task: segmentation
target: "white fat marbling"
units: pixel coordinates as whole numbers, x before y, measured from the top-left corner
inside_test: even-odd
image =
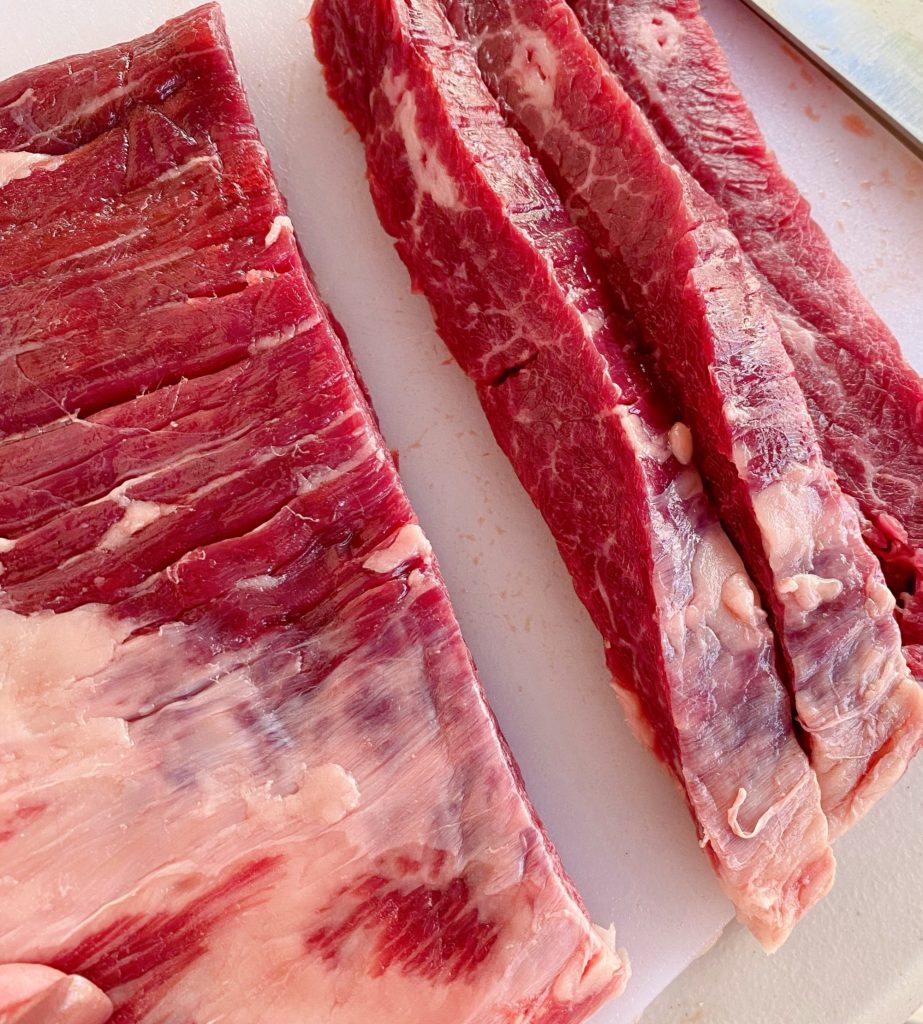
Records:
[[[245,799],[251,814],[265,819],[274,817],[280,821],[297,821],[327,827],[337,824],[360,805],[360,788],[355,776],[339,763],[330,762],[311,767],[303,764],[290,786],[291,791],[283,794],[275,793],[271,779],[245,793]]]
[[[40,153],[0,151],[0,188],[4,187],[11,182],[27,178],[33,173],[38,170],[49,172],[56,170],[63,162],[63,157],[56,157]]]
[[[264,239],[264,243],[267,248],[273,245],[281,236],[284,231],[290,235],[293,235],[293,225],[291,219],[287,216],[280,215],[275,217]]]
[[[638,18],[640,25],[637,35],[638,44],[646,50],[652,64],[661,63],[669,63],[676,55],[682,45],[684,29],[679,20],[661,5],[657,9],[656,19],[651,17],[649,10],[639,7]]]
[[[614,412],[621,419],[624,430],[634,451],[640,455],[662,464],[672,457],[672,451],[668,436],[651,430],[643,420],[627,406],[619,404],[615,408]]]
[[[755,496],[753,503],[755,516],[765,541],[769,562],[774,572],[794,576],[794,570],[810,567],[814,554],[815,523],[823,516],[823,505],[820,495],[807,482],[814,475],[808,466],[793,466],[786,471],[782,478],[766,487]]]
[[[267,574],[255,576],[241,579],[236,582],[236,588],[242,590],[251,590],[261,592],[267,591],[276,588],[281,582],[281,578]]]
[[[89,257],[95,256],[126,244],[146,234],[149,228],[141,226],[123,234],[117,235],[107,241],[80,251],[64,255],[47,266],[45,272],[49,272],[64,264]]]
[[[780,579],[778,583],[778,589],[781,595],[793,595],[800,608],[805,611],[814,611],[822,604],[836,599],[843,592],[843,583],[836,579],[825,579],[812,573],[801,573],[793,576]]]
[[[895,597],[879,576],[873,575],[866,580],[866,609],[872,618],[879,618],[893,615],[896,605]]]
[[[774,805],[763,814],[749,831],[742,828],[738,819],[739,812],[747,798],[748,792],[746,788],[740,787],[735,799],[727,813],[728,824],[732,832],[739,837],[745,839],[755,838],[763,829],[768,822],[777,814],[777,809]]]
[[[432,548],[420,527],[415,524],[408,524],[396,531],[385,543],[370,554],[363,563],[364,569],[381,574],[388,574],[415,558],[419,558],[428,563],[432,558]]]
[[[45,731],[49,724],[72,721],[81,699],[77,682],[95,676],[112,663],[119,646],[131,632],[131,624],[111,616],[105,606],[89,604],[69,611],[57,613],[46,609],[25,616],[10,610],[0,610],[0,718],[4,722],[6,741]]]
[[[14,686],[33,690],[38,695],[46,681],[58,682],[81,678],[97,673],[110,663],[117,647],[131,631],[126,623],[111,616],[105,606],[88,604],[69,611],[57,613],[47,609],[26,616],[6,609],[0,611],[0,689]]]
[[[108,529],[99,540],[98,547],[104,550],[113,550],[123,545],[133,536],[173,510],[173,506],[163,505],[154,502],[139,500],[133,500],[125,498],[123,502],[125,510],[121,518]]]
[[[0,105],[0,109],[7,110],[11,110],[29,103],[35,98],[35,92],[32,87],[28,87],[14,100],[7,104]]]
[[[686,647],[685,630],[703,633],[713,633],[730,653],[754,649],[766,642],[762,627],[764,615],[758,604],[758,598],[736,550],[723,530],[716,524],[705,531],[696,548],[691,571],[694,592],[691,601],[673,616],[671,638],[679,651]]]
[[[395,77],[386,69],[381,85],[382,91],[394,108],[394,125],[403,139],[407,161],[420,193],[429,195],[436,204],[447,209],[458,209],[461,205],[456,184],[434,148],[424,143],[420,135],[415,95],[406,85],[406,79],[403,75]]]
[[[556,980],[552,991],[555,999],[564,1005],[579,1005],[582,992],[595,990],[606,983],[607,977],[611,976],[611,964],[608,958],[599,956],[591,949],[587,947],[576,951],[566,962]],[[615,927],[611,925],[605,929],[593,924],[594,932],[601,938],[606,950],[627,963],[626,951],[617,949],[615,943]]]
[[[58,129],[91,117],[99,111],[111,104],[128,97],[138,88],[140,83],[131,83],[126,85],[115,86],[105,93],[90,97],[81,105],[73,110],[64,121],[50,128],[36,137],[38,138],[57,134]]]
[[[545,33],[517,25],[515,31],[515,44],[508,72],[513,78],[521,91],[531,103],[544,113],[553,109],[558,71],[558,59]]]
[[[175,167],[171,168],[164,172],[151,182],[152,185],[162,184],[183,177],[191,170],[199,166],[207,164],[212,164],[218,167],[220,163],[218,156],[214,154],[202,155],[194,157],[182,164]]]
[[[306,333],[321,322],[320,314],[304,320],[292,326],[283,330],[254,339],[249,346],[249,353],[256,354],[271,350],[301,334]]]
[[[693,434],[687,425],[677,421],[669,431],[669,441],[671,449],[676,459],[684,466],[689,465],[692,460],[693,452]]]
[[[743,572],[734,572],[726,578],[722,586],[722,604],[740,621],[755,628],[759,621],[758,617],[759,599],[751,579]]]
[[[632,690],[624,686],[613,675],[612,680],[613,688],[619,700],[626,723],[635,739],[643,746],[651,750],[655,749],[656,737],[648,715],[642,704],[640,697]]]

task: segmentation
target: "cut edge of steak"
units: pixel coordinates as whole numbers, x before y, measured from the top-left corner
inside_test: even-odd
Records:
[[[748,266],[723,212],[667,151],[644,116],[585,37],[574,12],[561,0],[443,0],[459,33],[474,47],[485,80],[558,189],[573,220],[586,231],[604,265],[612,292],[637,316],[646,350],[663,385],[681,407],[695,439],[696,458],[716,500],[725,525],[761,591],[777,635],[800,726],[806,736],[833,837],[861,817],[902,774],[923,740],[923,693],[911,676],[902,652],[893,601],[877,561],[862,539],[858,515],[823,460],[814,429],[771,309]]]
[[[250,1020],[255,997],[279,1020],[404,1021],[409,1004],[427,1021],[470,1024],[499,1017],[553,1024],[582,1020],[625,985],[630,970],[611,933],[592,925],[524,791],[521,777],[489,709],[437,568],[333,322],[311,281],[246,103],[217,5],[208,4],[131,43],[61,61],[0,84],[4,156],[43,151],[0,184],[0,304],[13,315],[0,318],[0,521],[0,646],[5,662],[0,739],[0,961],[32,961],[84,976],[111,996],[118,1020]]]
[[[624,327],[611,315],[590,265],[594,257],[537,164],[505,123],[466,46],[456,38],[436,0],[319,0],[311,13],[316,47],[332,96],[359,131],[365,144],[370,187],[376,208],[414,282],[431,302],[439,332],[473,383],[498,442],[548,523],[581,598],[603,636],[617,690],[636,734],[670,767],[689,804],[701,841],[740,917],[769,950],[782,943],[797,919],[830,888],[834,867],[817,781],[794,735],[789,699],[774,670],[772,637],[745,569],[718,522],[695,469],[689,465],[688,429],[669,418],[624,347]]]
[[[811,213],[809,203],[783,171],[732,76],[726,56],[695,0],[667,3],[662,0],[571,0],[587,35],[652,122],[664,143],[724,210],[771,303],[826,457],[844,491],[858,501],[864,517],[863,536],[883,565],[886,580],[898,600],[897,613],[905,645],[923,645],[923,385],[920,375],[908,364],[896,339],[865,297]]]

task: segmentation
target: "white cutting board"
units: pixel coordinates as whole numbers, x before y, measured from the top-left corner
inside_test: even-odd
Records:
[[[609,689],[600,640],[575,595],[548,533],[491,438],[471,386],[452,362],[434,332],[426,302],[410,294],[406,273],[377,222],[366,187],[361,146],[324,93],[304,20],[309,0],[224,0],[231,37],[256,116],[303,246],[325,296],[346,329],[390,444],[399,450],[402,476],[443,568],[461,622],[495,711],[522,768],[531,795],[596,921],[617,924],[619,942],[629,949],[635,974],[624,997],[598,1014],[598,1024],[627,1024],[718,936],[732,915],[699,848],[683,802],[664,772],[631,738]],[[863,139],[836,126],[832,113],[816,124],[801,111],[813,91],[771,37],[741,31],[735,17],[720,17],[731,47],[770,135],[879,308],[923,367],[923,347],[912,348],[913,325],[923,323],[923,215],[917,192],[923,188],[919,170],[877,134]],[[192,5],[188,0],[3,0],[0,34],[0,77],[59,56],[131,38]],[[708,9],[728,15],[737,0],[712,0]]]

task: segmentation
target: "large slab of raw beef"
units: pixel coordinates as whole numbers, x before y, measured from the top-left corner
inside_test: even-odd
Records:
[[[923,678],[923,436],[923,381],[905,360],[894,337],[870,305],[812,217],[808,203],[784,173],[732,78],[724,52],[694,0],[571,0],[586,33],[651,120],[665,144],[727,212],[730,223],[774,307],[783,340],[804,393],[827,461],[835,470],[843,490],[858,501],[864,515],[864,537],[883,563],[886,578],[898,600],[898,616],[909,657]]]
[[[857,514],[826,465],[772,312],[719,208],[671,156],[584,35],[574,14],[563,0],[445,0],[461,33],[476,49],[483,74],[547,169],[575,221],[584,227],[605,262],[610,287],[636,315],[661,381],[670,388],[692,430],[698,460],[715,493],[723,519],[767,601],[834,836],[862,815],[903,772],[923,739],[923,695],[908,672],[893,611],[894,601],[876,559],[863,541]]]
[[[337,330],[306,271],[233,66],[219,11],[212,4],[138,41],[29,72],[0,85],[0,431],[0,586],[0,962],[28,961],[83,975],[112,998],[116,1022],[384,1024],[581,1021],[624,984],[628,972],[609,935],[592,927],[523,791],[521,780],[487,706],[428,543],[418,526]]]
[[[637,733],[673,771],[694,814],[700,838],[740,916],[769,949],[782,942],[797,919],[830,887],[834,871],[817,781],[795,737],[789,700],[774,668],[772,638],[749,578],[710,506],[697,471],[689,466],[688,429],[671,421],[623,349],[624,327],[611,317],[592,273],[589,243],[570,223],[560,201],[486,90],[469,49],[454,36],[436,0],[319,0],[312,14],[316,44],[333,95],[363,136],[374,203],[416,283],[430,299],[440,332],[474,383],[494,433],[555,536],[579,594],[603,635],[617,688]]]

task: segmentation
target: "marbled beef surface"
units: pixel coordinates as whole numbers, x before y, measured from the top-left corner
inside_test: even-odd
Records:
[[[593,928],[535,817],[479,685],[429,546],[415,519],[338,332],[307,272],[238,81],[217,7],[210,4],[134,42],[25,73],[0,86],[0,659],[0,960],[40,962],[90,979],[113,999],[117,1024],[302,1024],[579,1022],[625,983],[628,968],[607,934]]]
[[[436,0],[321,0],[314,8],[315,41],[331,93],[364,137],[371,190],[384,226],[433,309],[441,335],[474,383],[495,435],[555,537],[578,592],[604,639],[617,691],[637,735],[669,766],[687,798],[701,840],[740,917],[769,949],[782,943],[799,917],[827,891],[834,877],[817,780],[795,737],[789,698],[775,670],[772,636],[745,568],[718,521],[691,458],[689,429],[674,421],[632,354],[630,333],[605,301],[588,241],[570,222],[559,198],[516,134],[506,126],[467,46],[454,35]]]

